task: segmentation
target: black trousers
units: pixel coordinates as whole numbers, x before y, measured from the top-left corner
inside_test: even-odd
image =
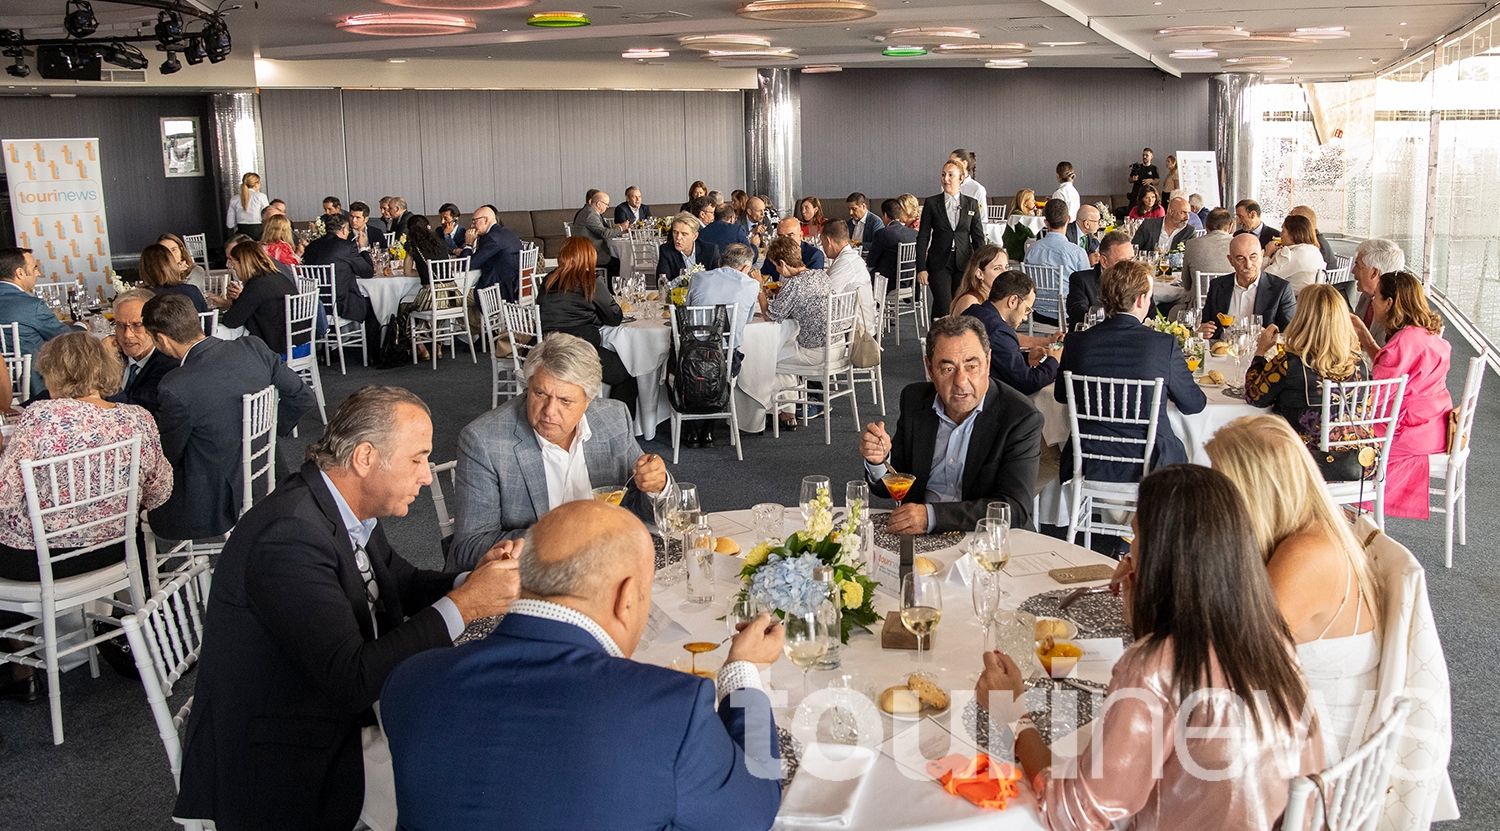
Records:
[[[947,256],[947,262],[940,265],[929,261],[928,284],[932,294],[932,307],[930,311],[932,320],[947,316],[963,272],[963,265],[957,263],[954,254]]]
[[[62,579],[82,574],[124,561],[126,554],[124,543],[119,543],[65,560],[54,565],[53,572],[54,579]],[[36,549],[22,549],[0,544],[0,579],[22,582],[39,582],[40,578]],[[19,613],[0,612],[0,627],[8,627],[25,621],[30,617]],[[56,555],[77,549],[54,549],[51,554]]]

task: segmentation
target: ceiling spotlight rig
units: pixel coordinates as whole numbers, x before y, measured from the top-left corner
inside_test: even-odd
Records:
[[[224,13],[238,9],[238,5],[226,8],[221,5],[210,12],[188,0],[66,0],[63,23],[66,38],[34,38],[17,29],[0,30],[0,54],[15,61],[5,69],[12,77],[25,78],[32,72],[25,58],[34,54],[42,76],[96,81],[100,65],[108,64],[134,70],[146,69],[150,62],[137,44],[153,44],[155,52],[165,52],[166,58],[158,70],[164,75],[176,73],[183,67],[179,55],[192,67],[206,60],[215,64],[226,60],[232,51],[232,41]],[[100,24],[91,2],[103,2],[159,10],[157,20],[150,34],[108,34],[95,37]]]

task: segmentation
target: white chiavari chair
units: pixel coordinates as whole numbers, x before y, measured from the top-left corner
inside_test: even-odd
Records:
[[[1035,316],[1042,313],[1057,320],[1059,327],[1065,327],[1066,323],[1064,313],[1066,299],[1062,293],[1063,279],[1062,266],[1040,265],[1022,262],[1022,269],[1033,281],[1035,288],[1035,300],[1032,312],[1027,318],[1027,335],[1034,335]]]
[[[896,291],[887,311],[887,317],[895,331],[897,346],[901,343],[901,317],[913,316],[915,333],[920,339],[923,326],[931,319],[927,311],[924,287],[919,284],[916,277],[916,243],[898,243]]]
[[[67,308],[68,294],[68,289],[75,284],[69,283],[54,282],[46,283],[38,282],[33,289],[33,295],[44,300],[53,310]]]
[[[299,374],[314,392],[322,423],[327,425],[326,404],[314,347],[317,310],[319,297],[315,290],[284,297],[285,349],[283,357],[288,367]]]
[[[1139,480],[1149,473],[1165,382],[1159,377],[1148,380],[1079,375],[1067,370],[1064,375],[1070,426],[1072,469],[1063,485],[1070,498],[1068,541],[1072,544],[1081,525],[1084,532],[1084,546],[1090,548],[1094,531],[1129,538],[1133,533],[1128,520],[1119,516],[1135,512]],[[1108,482],[1088,478],[1085,468],[1088,461],[1118,465],[1141,465],[1141,474],[1133,482]],[[1103,428],[1107,425],[1112,429],[1129,428],[1144,435],[1112,435]],[[1086,440],[1091,443],[1086,452],[1083,444]]]
[[[1324,284],[1335,285],[1346,282],[1352,279],[1349,268],[1320,269],[1317,273],[1315,279],[1315,283]]]
[[[731,444],[736,448],[737,460],[743,461],[743,448],[739,433],[736,403],[736,379],[731,373],[734,346],[742,326],[738,304],[725,305],[727,327],[723,334],[721,346],[724,360],[720,370],[728,382],[729,391],[727,410],[713,413],[681,413],[669,404],[674,465],[678,463],[680,448],[681,426],[684,421],[695,421],[729,419]],[[670,306],[672,313],[671,338],[675,354],[682,352],[681,327],[686,326],[712,325],[715,311],[720,306]]]
[[[1233,272],[1206,272],[1200,271],[1195,273],[1194,280],[1194,288],[1197,301],[1197,309],[1201,312],[1205,306],[1210,284],[1216,278],[1233,274]]]
[[[356,346],[361,349],[364,365],[368,366],[369,347],[362,322],[345,320],[337,314],[335,266],[331,264],[321,265],[293,265],[299,288],[307,281],[314,285],[328,322],[327,329],[322,339],[325,363],[331,366],[332,355],[336,352],[340,360],[341,374],[347,374],[344,351],[346,347]]]
[[[219,310],[215,309],[205,312],[199,312],[200,325],[205,336],[213,336],[218,326],[219,314]]]
[[[242,394],[242,496],[239,515],[243,516],[253,505],[255,500],[255,487],[257,480],[264,478],[264,492],[267,496],[276,486],[276,453],[279,392],[272,384],[259,392]]]
[[[538,272],[539,248],[522,248],[519,255],[518,283],[518,299],[521,304],[535,304],[538,291]]]
[[[1008,210],[1008,205],[1001,204],[999,205],[986,205],[986,220],[990,223],[1005,223]]]
[[[1470,359],[1461,401],[1457,411],[1457,423],[1451,433],[1451,444],[1446,453],[1429,455],[1429,479],[1443,480],[1443,488],[1429,487],[1429,496],[1443,496],[1443,507],[1431,507],[1432,512],[1445,514],[1445,566],[1451,569],[1456,522],[1459,545],[1466,545],[1467,505],[1467,464],[1470,453],[1470,441],[1486,364],[1487,347],[1477,357]]]
[[[512,303],[501,300],[499,306],[511,353],[510,357],[502,360],[510,362],[508,369],[497,359],[493,375],[492,407],[497,406],[499,395],[513,396],[521,394],[525,388],[524,360],[531,350],[542,341],[542,334],[539,307],[533,304]]]
[[[183,235],[183,241],[190,259],[202,266],[206,272],[209,268],[207,253],[206,233]]]
[[[440,464],[429,463],[429,470],[432,481],[429,488],[438,522],[440,541],[445,558],[451,543],[455,521],[448,510],[442,484],[442,474],[447,473],[449,481],[449,487],[456,490],[456,459]]]
[[[1402,375],[1397,378],[1382,380],[1338,382],[1323,379],[1318,453],[1350,452],[1360,454],[1362,463],[1367,450],[1374,454],[1372,474],[1361,480],[1326,482],[1326,489],[1336,504],[1358,506],[1373,500],[1375,524],[1383,530],[1385,482],[1391,442],[1398,422],[1408,376]]]
[[[1394,711],[1377,732],[1362,744],[1357,751],[1315,776],[1299,776],[1290,783],[1287,805],[1280,824],[1284,829],[1334,829],[1338,831],[1375,831],[1380,822],[1386,801],[1387,784],[1398,757],[1396,749],[1413,706],[1411,697],[1403,697],[1396,702]]]
[[[853,367],[854,384],[870,383],[871,387],[872,402],[878,406],[882,415],[886,414],[885,396],[882,371],[883,355],[881,364],[865,368]],[[876,273],[873,277],[874,300],[877,322],[885,319],[886,311],[888,279],[883,275]],[[883,325],[877,324],[872,335],[883,350]]]
[[[800,404],[803,409],[803,426],[809,423],[808,412],[813,405],[822,405],[821,417],[825,420],[825,444],[831,444],[831,405],[836,398],[847,396],[851,403],[855,430],[860,431],[857,397],[849,355],[858,314],[857,290],[828,296],[827,330],[822,350],[823,362],[814,367],[796,363],[790,364],[778,363],[775,371],[778,376],[791,374],[795,379],[793,387],[781,388],[779,378],[772,399],[772,410],[777,411],[780,404]],[[779,438],[780,425],[779,416],[773,419],[773,436]],[[822,389],[814,389],[808,384],[812,380],[821,380]]]
[[[32,355],[24,355],[18,358],[6,355],[5,360],[11,381],[13,406],[25,403],[31,396],[31,388],[32,376],[31,369]]]
[[[231,275],[227,272],[210,273],[205,276],[204,281],[205,288],[204,291],[205,295],[214,295],[222,297],[227,297],[227,288]]]
[[[414,364],[418,362],[417,347],[422,330],[418,328],[417,323],[424,323],[431,354],[432,368],[436,370],[440,345],[446,343],[450,349],[451,356],[456,358],[457,339],[461,336],[467,340],[473,362],[477,363],[473,334],[470,328],[467,305],[467,291],[471,283],[470,272],[456,273],[448,280],[440,282],[434,280],[431,288],[432,308],[425,310],[411,311],[408,316],[412,333],[412,360]]]
[[[19,336],[19,323],[13,322],[0,325],[0,353],[9,358],[20,358],[22,354]]]

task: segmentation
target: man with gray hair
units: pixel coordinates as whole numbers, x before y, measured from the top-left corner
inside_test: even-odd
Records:
[[[519,538],[545,514],[566,502],[597,497],[630,510],[643,520],[654,520],[653,499],[670,481],[662,458],[641,452],[627,407],[621,402],[597,397],[602,383],[602,368],[595,347],[575,336],[553,332],[530,352],[525,362],[526,391],[469,423],[459,434],[455,495],[455,534],[446,558],[449,568],[467,568],[501,540]]]
[[[114,333],[104,339],[105,346],[122,358],[124,375],[120,390],[108,399],[115,403],[134,404],[146,408],[155,418],[158,414],[158,391],[163,376],[180,365],[179,361],[157,349],[152,337],[143,326],[142,307],[157,296],[152,291],[145,289],[132,289],[116,296],[113,301]]]
[[[675,215],[671,221],[667,240],[660,245],[655,274],[658,279],[664,277],[672,281],[697,266],[708,269],[717,267],[720,254],[719,248],[698,238],[703,224],[694,214],[684,211]]]
[[[540,519],[528,533],[520,558],[521,595],[488,638],[453,649],[416,656],[392,673],[381,697],[383,723],[388,731],[403,828],[663,828],[762,831],[774,823],[781,796],[773,714],[759,675],[777,660],[785,639],[781,624],[763,613],[735,634],[716,680],[632,660],[650,615],[655,550],[640,521],[619,508],[590,501],[565,504]]]
[[[172,815],[185,820],[213,820],[218,828],[315,828],[394,827],[394,784],[365,761],[385,757],[385,742],[373,709],[387,676],[399,663],[424,650],[449,646],[473,619],[506,613],[519,588],[515,543],[495,546],[468,575],[417,570],[390,547],[378,520],[403,514],[432,478],[428,466],[433,428],[426,405],[412,393],[396,387],[368,386],[346,399],[307,453],[307,463],[241,518],[217,562],[195,688],[195,702],[185,733],[179,795]]]
[[[1359,291],[1359,298],[1354,310],[1355,315],[1363,322],[1378,345],[1385,346],[1388,335],[1371,305],[1371,299],[1377,291],[1379,279],[1383,274],[1404,271],[1406,263],[1404,252],[1394,241],[1384,238],[1369,238],[1359,244],[1350,270]]]

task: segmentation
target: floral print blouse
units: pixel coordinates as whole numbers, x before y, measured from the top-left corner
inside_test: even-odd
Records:
[[[161,449],[158,430],[151,415],[141,406],[119,404],[109,409],[74,399],[37,401],[24,409],[15,431],[0,454],[0,543],[17,549],[35,549],[20,462],[52,458],[141,436],[140,486],[139,505],[152,510],[166,502],[173,489],[173,473]],[[83,547],[119,534],[119,526],[98,525],[63,535],[50,543],[55,548]],[[62,511],[48,517],[49,532],[90,522],[90,506]],[[42,508],[48,507],[47,472],[40,470],[39,479]]]

